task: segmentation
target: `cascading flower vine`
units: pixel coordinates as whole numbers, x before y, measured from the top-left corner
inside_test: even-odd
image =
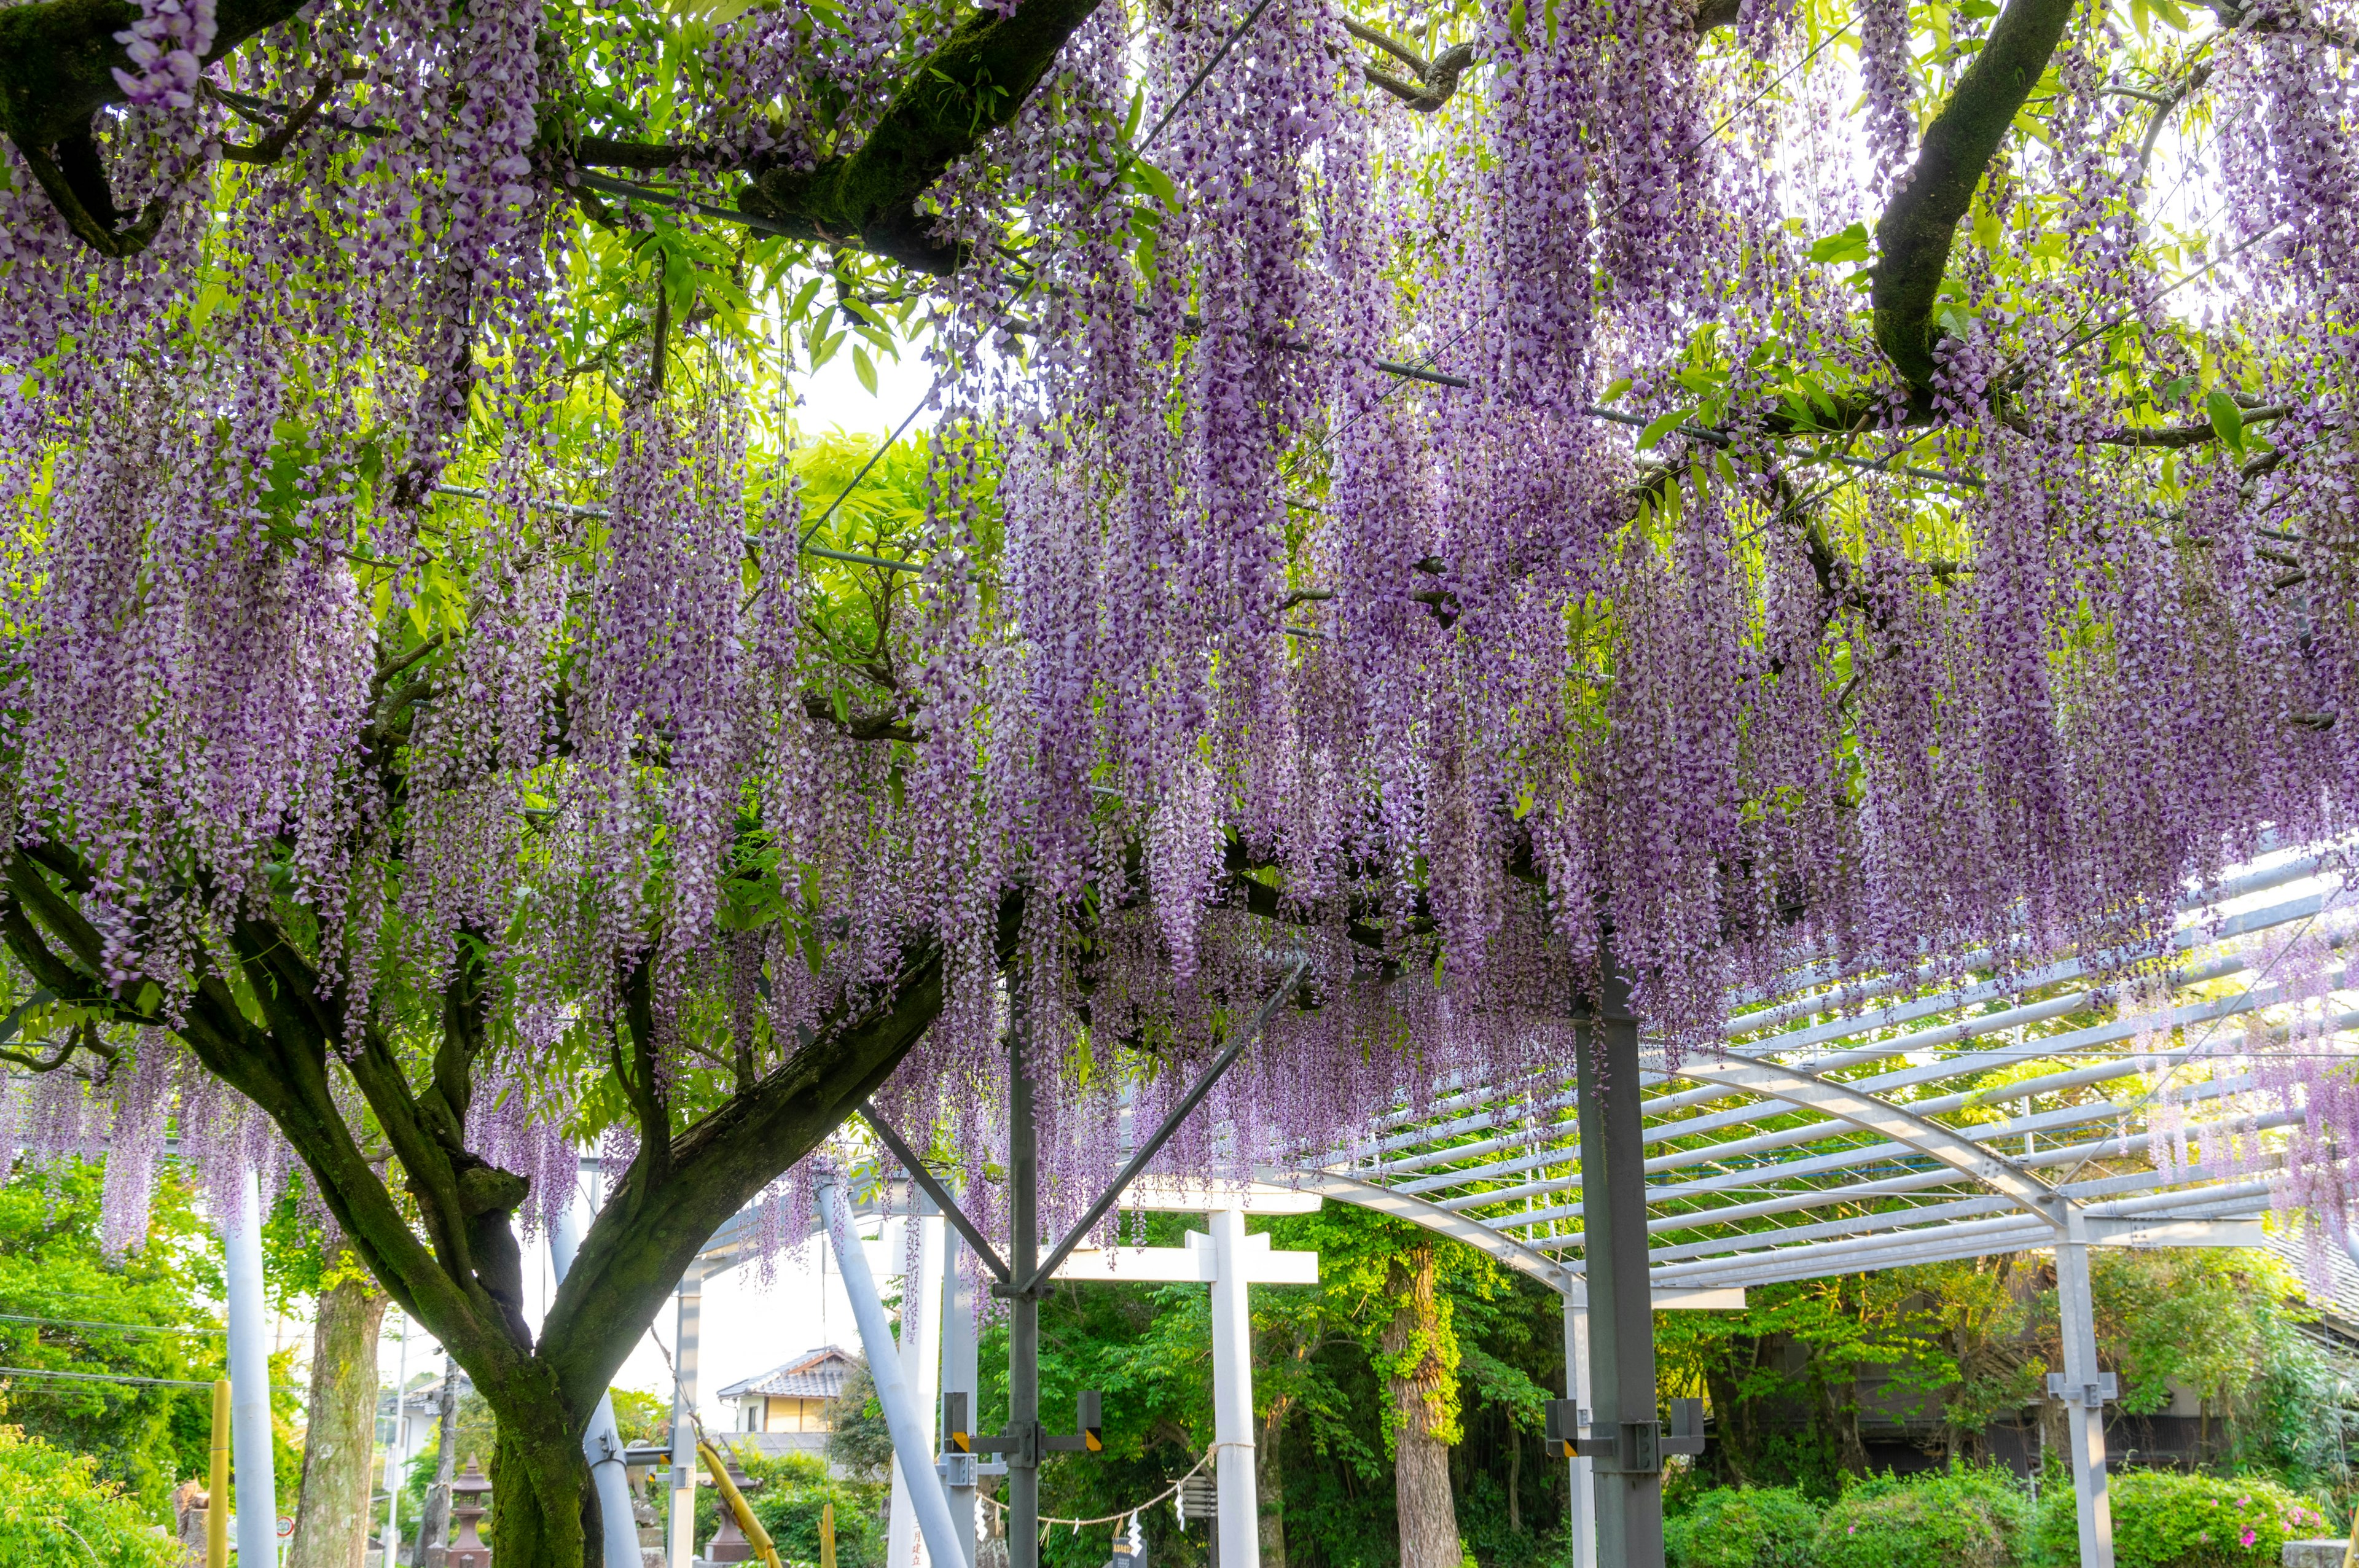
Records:
[[[801,3],[688,12],[325,0],[214,55],[208,8],[143,6],[128,67],[87,137],[0,152],[0,487],[7,935],[38,1025],[101,1028],[131,1056],[17,1088],[10,1102],[40,1161],[114,1142],[113,1246],[167,1126],[218,1192],[241,1160],[284,1166],[267,1120],[207,1072],[278,1029],[332,1035],[316,1128],[403,1114],[393,1078],[442,1100],[400,1158],[487,1162],[526,1178],[509,1212],[550,1225],[574,1149],[596,1145],[615,1181],[658,1184],[730,1137],[768,1140],[720,1192],[795,1238],[809,1178],[783,1169],[864,1098],[959,1168],[995,1226],[1010,1036],[1039,1076],[1051,1223],[1063,1223],[1249,1012],[1300,967],[1268,1030],[1167,1156],[1224,1173],[1372,1144],[1379,1123],[1482,1093],[1538,1107],[1563,1094],[1579,1014],[1615,966],[1664,1060],[1719,1044],[1733,993],[1805,989],[1832,1011],[1870,976],[2014,984],[2065,952],[2125,973],[2168,948],[2182,892],[2270,846],[2339,840],[2359,827],[2359,503],[2350,483],[2355,310],[2346,1],[2255,8],[2182,54],[2057,0],[2016,0],[1964,49],[1911,61],[1921,10],[1598,0],[1457,5],[1364,59],[1375,16],[1313,0],[1156,7]],[[935,422],[866,469],[788,416],[799,378],[836,353],[861,373],[921,339]],[[2350,1137],[2176,1122],[2166,1099],[2153,1155],[2174,1168],[2291,1158],[2287,1201],[2341,1216]],[[1973,86],[1972,61],[2046,19],[2053,64]],[[2332,1060],[2271,1091],[2348,1119],[2349,1072]],[[2225,179],[2175,197],[2161,165],[2216,157]],[[1964,194],[1907,176],[1916,158],[1962,159]],[[86,223],[49,199],[64,146]],[[663,1210],[636,1186],[602,1224]]]

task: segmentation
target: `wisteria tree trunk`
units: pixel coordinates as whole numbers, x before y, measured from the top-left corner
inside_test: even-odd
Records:
[[[320,1294],[315,1327],[304,1450],[294,1530],[284,1568],[363,1568],[370,1519],[378,1385],[377,1341],[388,1298],[372,1281],[357,1273],[348,1249],[339,1249],[331,1260],[332,1276],[342,1264],[342,1275]],[[400,1478],[388,1476],[388,1486],[397,1486]]]
[[[1396,1310],[1382,1336],[1386,1386],[1393,1406],[1397,1518],[1402,1568],[1458,1568],[1462,1560],[1450,1472],[1450,1448],[1457,1434],[1455,1343],[1445,1306],[1437,1292],[1436,1262],[1431,1247],[1419,1246],[1403,1252],[1392,1264],[1389,1281]]]
[[[240,978],[264,1017],[255,1022],[222,974],[204,975],[177,1018],[143,979],[104,984],[104,942],[79,908],[94,883],[78,856],[55,845],[16,854],[0,890],[0,939],[49,992],[119,1021],[175,1032],[204,1066],[255,1101],[288,1137],[357,1256],[399,1305],[444,1345],[491,1409],[497,1433],[494,1456],[495,1552],[506,1568],[569,1568],[583,1561],[594,1498],[579,1443],[597,1399],[690,1260],[718,1227],[840,1124],[915,1044],[941,1006],[940,956],[929,946],[912,948],[883,998],[833,1017],[787,1061],[679,1132],[663,1078],[655,1069],[650,972],[642,963],[622,979],[628,1004],[616,1047],[641,1128],[641,1150],[596,1218],[536,1338],[523,1317],[522,1253],[513,1222],[527,1184],[467,1150],[464,1134],[474,1057],[483,1045],[489,997],[478,947],[463,952],[443,997],[442,1029],[429,1083],[414,1087],[386,1038],[364,1026],[349,1056],[343,1008],[285,931],[261,916],[241,920],[229,937]],[[331,1088],[331,1053],[344,1061],[399,1164],[413,1209],[397,1201]],[[1013,953],[1022,902],[1011,894],[1000,912],[1000,956]]]

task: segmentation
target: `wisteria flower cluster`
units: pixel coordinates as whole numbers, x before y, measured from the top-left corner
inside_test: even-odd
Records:
[[[1297,964],[1291,1005],[1169,1157],[1236,1171],[1331,1149],[1471,1085],[1560,1086],[1583,1012],[1614,968],[1667,1059],[1717,1043],[1732,994],[1908,971],[1929,985],[2079,951],[2125,971],[2161,949],[2184,888],[2270,846],[2343,838],[2359,826],[2359,537],[2349,418],[2359,386],[2346,3],[2244,17],[2180,55],[2065,6],[2049,98],[1999,116],[1916,315],[1890,299],[1919,149],[1951,146],[1978,49],[2011,47],[2035,0],[1961,46],[1912,6],[1464,4],[1432,19],[1477,65],[1414,99],[1370,88],[1343,8],[1317,0],[1231,7],[1073,8],[1034,82],[950,78],[963,31],[1050,8],[796,4],[685,17],[612,5],[561,24],[518,0],[307,7],[302,47],[270,36],[215,61],[210,5],[157,0],[92,146],[114,189],[179,201],[144,251],[79,247],[16,151],[0,203],[0,505],[7,509],[5,800],[23,897],[71,897],[108,996],[147,1000],[138,1054],[108,1081],[119,1147],[262,1135],[218,1116],[171,1045],[252,921],[277,920],[314,966],[344,1051],[397,1038],[419,1071],[489,976],[465,1137],[540,1192],[589,1141],[628,1165],[651,1123],[743,1095],[862,1011],[925,994],[933,1026],[877,1093],[906,1126],[936,1128],[987,1193],[1007,1039],[1034,1053],[1060,1213]],[[929,354],[931,418],[886,509],[867,471],[817,472],[789,405],[811,361],[899,346]],[[51,1152],[90,1141],[64,1090],[37,1090],[26,1140]],[[915,209],[862,210],[884,164],[940,155]],[[2216,211],[2157,195],[2156,159],[2216,172]],[[2347,1076],[2283,1085],[2347,1119]],[[2155,1158],[2196,1159],[2166,1113]]]

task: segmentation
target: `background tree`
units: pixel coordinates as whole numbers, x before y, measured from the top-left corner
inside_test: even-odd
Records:
[[[75,1161],[40,1173],[18,1171],[0,1188],[0,1349],[9,1365],[35,1369],[206,1381],[223,1374],[223,1348],[216,1314],[201,1303],[219,1299],[220,1274],[188,1186],[168,1172],[158,1182],[137,1251],[111,1252],[101,1221],[99,1172]],[[211,1406],[209,1392],[142,1385],[48,1381],[27,1378],[8,1390],[8,1421],[28,1437],[92,1459],[98,1478],[117,1485],[150,1522],[166,1519],[169,1490],[181,1478],[204,1476]],[[145,1333],[97,1325],[154,1325],[160,1332]]]
[[[376,1470],[379,1335],[388,1300],[344,1246],[334,1247],[322,1260],[321,1288],[317,1294],[301,1471],[285,1568],[362,1568],[369,1538]]]

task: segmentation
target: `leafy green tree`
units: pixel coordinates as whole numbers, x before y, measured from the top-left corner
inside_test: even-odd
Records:
[[[670,1433],[671,1403],[667,1397],[645,1390],[612,1389],[610,1395],[620,1437],[626,1445],[647,1445],[668,1443]]]
[[[832,1477],[825,1462],[810,1454],[765,1455],[747,1445],[738,1451],[739,1463],[755,1487],[748,1497],[749,1506],[786,1560],[815,1564],[821,1558],[821,1523],[824,1509],[832,1508],[839,1568],[883,1568],[886,1541],[880,1523],[886,1490],[878,1485]]]
[[[96,1166],[70,1162],[47,1175],[20,1175],[0,1185],[0,1357],[7,1365],[38,1370],[207,1382],[223,1374],[223,1342],[218,1336],[219,1318],[198,1302],[220,1294],[218,1264],[207,1246],[207,1227],[190,1206],[187,1188],[169,1169],[157,1181],[147,1245],[120,1259],[106,1258],[98,1241],[99,1173]],[[161,1519],[176,1479],[204,1474],[211,1412],[210,1391],[154,1385],[20,1378],[6,1391],[10,1416],[30,1438],[90,1457],[97,1478],[118,1486],[152,1519]],[[149,1325],[174,1332],[144,1332],[113,1325]]]
[[[181,1568],[178,1553],[166,1539],[150,1530],[145,1509],[101,1474],[96,1456],[72,1453],[10,1426],[0,1426],[0,1568],[42,1568],[78,1561],[100,1563],[110,1568]]]

